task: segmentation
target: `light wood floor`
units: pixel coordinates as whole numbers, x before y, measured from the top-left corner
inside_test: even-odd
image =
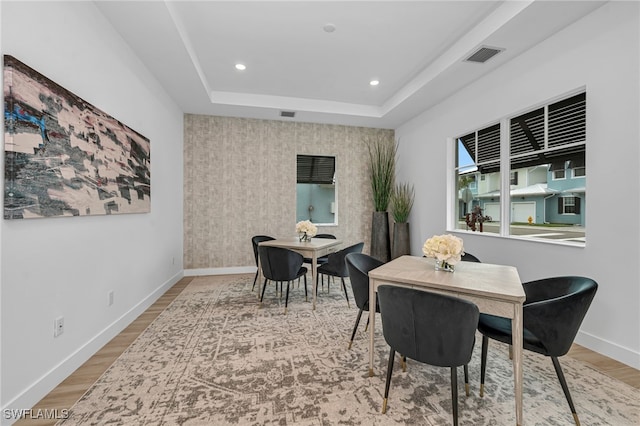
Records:
[[[38,410],[55,410],[59,413],[64,409],[69,409],[77,401],[136,338],[174,299],[191,281],[194,277],[185,277],[177,283],[170,289],[123,331],[113,339],[33,407],[34,414]],[[640,389],[640,371],[578,345],[574,344],[567,355],[589,365],[607,375]],[[24,419],[14,423],[19,426],[30,425],[54,425],[56,421],[40,419]]]

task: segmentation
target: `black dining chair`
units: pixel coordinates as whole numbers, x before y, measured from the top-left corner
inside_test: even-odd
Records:
[[[461,256],[461,261],[463,261],[481,263],[481,262],[477,257],[470,253],[466,252]]]
[[[558,357],[565,355],[569,350],[592,301],[596,293],[598,285],[593,279],[577,276],[550,277],[522,284],[527,298],[523,305],[523,348],[550,357],[567,401],[571,410],[576,426],[580,424]],[[480,314],[478,329],[482,336],[481,369],[481,379],[480,396],[484,395],[485,372],[487,362],[488,338],[512,345],[511,319],[485,314]]]
[[[453,424],[458,426],[458,408],[457,367],[461,366],[465,367],[465,384],[468,384],[467,364],[471,359],[479,315],[479,308],[470,301],[446,295],[392,285],[380,285],[377,290],[384,337],[390,348],[382,412],[386,413],[390,385],[396,351],[408,358],[430,365],[450,368]]]
[[[353,296],[356,304],[359,310],[351,336],[348,348],[350,350],[363,313],[365,311],[369,312],[369,290],[370,292],[368,272],[384,264],[385,263],[373,257],[363,253],[350,253],[345,256],[346,265],[348,269]],[[376,300],[375,312],[380,313],[379,304]],[[367,318],[367,324],[365,331],[369,324],[369,318]]]
[[[349,277],[349,271],[346,266],[345,257],[350,253],[361,253],[365,243],[360,242],[328,255],[328,259],[326,263],[317,267],[316,274],[316,291],[317,293],[318,283],[322,276],[326,275],[328,277],[340,277],[345,296],[349,307],[350,307],[349,299],[344,278]]]
[[[263,287],[260,300],[261,304],[263,300],[268,280],[275,281],[277,290],[277,283],[287,282],[285,304],[285,315],[287,312],[290,282],[301,277],[304,277],[305,300],[307,300],[307,283],[306,276],[308,269],[302,266],[304,257],[300,254],[288,249],[277,247],[259,246],[259,251],[260,261],[264,278]]]
[[[338,238],[335,235],[331,234],[323,233],[325,234],[318,234],[313,237],[314,238],[334,239],[334,240]],[[328,255],[326,255],[317,258],[317,265],[320,265],[326,263],[328,259]],[[310,264],[312,264],[312,259],[310,258],[304,258],[304,262]]]
[[[258,253],[258,249],[259,243],[266,241],[275,240],[275,238],[270,236],[264,235],[256,235],[251,238],[256,266],[259,269]],[[255,288],[256,282],[259,274],[259,270],[257,268],[253,283],[252,292]]]

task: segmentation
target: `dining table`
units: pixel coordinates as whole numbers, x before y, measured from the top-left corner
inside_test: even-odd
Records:
[[[392,260],[369,272],[370,292],[370,306],[375,306],[376,302],[377,288],[381,285],[394,285],[420,289],[426,291],[450,295],[471,301],[477,305],[480,312],[512,319],[512,345],[516,425],[523,425],[522,392],[523,371],[522,367],[523,347],[523,324],[522,309],[526,296],[517,270],[514,266],[472,262],[460,262],[455,264],[453,272],[435,269],[435,259],[405,255]],[[369,375],[374,376],[375,309],[369,309]]]
[[[311,260],[311,272],[313,285],[312,298],[312,309],[316,310],[317,277],[317,262],[318,258],[336,252],[342,243],[340,239],[317,238],[313,238],[309,241],[301,241],[296,237],[290,238],[277,238],[273,240],[266,241],[259,243],[259,246],[268,246],[284,248],[294,251]],[[260,285],[264,285],[261,265],[258,257],[258,266],[259,278],[258,295],[262,294]]]

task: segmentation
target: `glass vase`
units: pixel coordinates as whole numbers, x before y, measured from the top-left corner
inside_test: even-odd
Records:
[[[454,266],[443,260],[438,260],[437,258],[435,261],[435,270],[437,271],[454,272]]]
[[[305,233],[300,234],[299,239],[300,242],[309,242],[311,241],[311,237],[307,235],[306,231]]]

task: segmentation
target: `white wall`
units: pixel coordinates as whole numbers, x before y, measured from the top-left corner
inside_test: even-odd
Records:
[[[517,267],[523,281],[558,275],[582,275],[594,278],[601,285],[576,342],[640,369],[640,283],[639,258],[640,227],[638,222],[640,185],[639,163],[640,69],[640,5],[635,2],[610,2],[579,21],[397,129],[396,134],[400,141],[398,178],[415,183],[417,197],[411,218],[413,254],[419,254],[426,238],[445,231],[446,175],[446,138],[458,135],[586,85],[587,101],[587,186],[589,201],[587,207],[587,245],[580,248],[461,233],[466,248],[486,262],[510,264]]]
[[[1,387],[0,404],[3,408],[28,409],[143,311],[159,296],[182,277],[183,227],[182,151],[183,129],[183,114],[91,2],[2,2],[2,53],[12,55],[59,84],[149,138],[151,142],[151,213],[124,215],[1,221]],[[53,338],[53,320],[64,315],[65,333],[57,338]],[[116,303],[109,307],[107,295],[113,289]]]

